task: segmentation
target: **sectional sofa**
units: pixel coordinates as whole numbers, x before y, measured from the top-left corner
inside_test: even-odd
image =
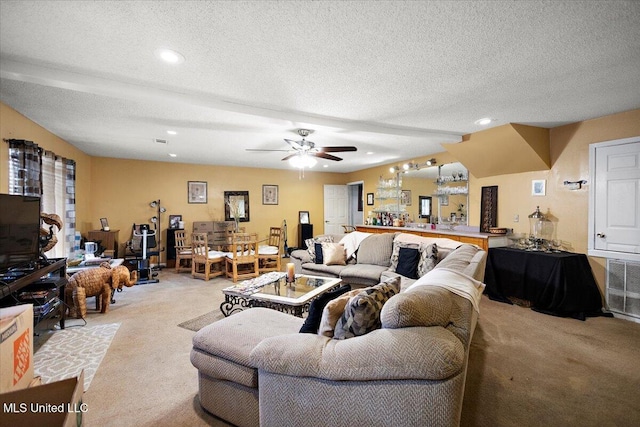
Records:
[[[253,308],[237,313],[203,328],[194,336],[190,362],[198,369],[200,404],[209,412],[238,426],[327,426],[331,425],[404,426],[456,426],[460,421],[470,343],[477,321],[486,253],[473,245],[440,242],[456,248],[441,251],[442,257],[432,270],[415,280],[406,282],[402,290],[399,282],[401,277],[393,271],[376,269],[379,278],[391,280],[351,293],[374,292],[378,289],[395,287],[379,310],[380,327],[349,339],[336,339],[337,335],[298,333],[306,320],[266,308]],[[329,302],[324,311],[336,304]],[[347,307],[354,297],[349,296]]]

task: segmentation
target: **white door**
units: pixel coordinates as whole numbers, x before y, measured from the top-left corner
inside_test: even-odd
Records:
[[[345,229],[341,228],[343,224],[348,224],[348,186],[344,185],[324,185],[324,234],[343,234]]]
[[[615,258],[617,253],[640,254],[640,137],[635,139],[621,140],[619,144],[604,144],[595,148],[592,161],[595,169],[595,185],[593,203],[593,227],[590,231],[591,247],[597,250],[614,252],[610,256]]]

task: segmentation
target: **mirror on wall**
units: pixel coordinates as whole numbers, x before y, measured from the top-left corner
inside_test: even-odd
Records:
[[[457,162],[423,168],[419,170],[415,170],[402,174],[402,191],[408,191],[415,200],[414,204],[410,199],[406,207],[409,217],[416,222],[435,222],[437,217],[441,223],[452,223],[464,225],[468,225],[468,171],[461,163]]]

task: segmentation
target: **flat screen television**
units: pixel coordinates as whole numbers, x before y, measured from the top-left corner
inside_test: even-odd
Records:
[[[39,242],[40,230],[40,198],[17,195],[0,194],[0,273],[16,267],[25,267],[39,260],[40,254]]]

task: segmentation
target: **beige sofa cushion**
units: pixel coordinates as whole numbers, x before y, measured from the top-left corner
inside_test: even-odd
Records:
[[[468,244],[463,244],[449,254],[441,261],[437,264],[435,268],[447,268],[467,274],[467,269],[471,261],[474,257],[481,249],[474,245]]]
[[[381,314],[381,320],[382,328],[389,328],[394,329],[399,328],[419,326],[439,326],[446,327],[450,321],[452,306],[451,294],[448,290],[438,287],[424,286],[411,289],[407,291],[394,296],[383,306]]]
[[[346,265],[346,251],[343,245],[339,243],[326,242],[322,242],[323,264],[326,265]]]
[[[357,253],[357,262],[360,264],[370,264],[388,267],[390,264],[390,260],[392,252],[395,233],[382,233],[380,234],[374,234],[367,237],[360,243]]]

